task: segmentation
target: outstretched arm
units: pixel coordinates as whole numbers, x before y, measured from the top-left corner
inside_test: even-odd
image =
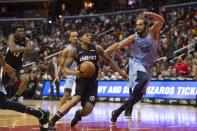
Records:
[[[125,72],[121,71],[121,70],[117,64],[106,54],[101,46],[96,46],[97,53],[101,56],[107,61],[108,61],[112,68],[121,75],[123,79],[128,80],[128,77]]]
[[[133,44],[135,39],[135,35],[133,35],[135,34],[131,35],[123,40],[119,42],[112,45],[105,50],[106,53],[109,54],[113,52],[114,51],[129,45]]]
[[[152,25],[151,30],[153,36],[155,40],[158,40],[159,38],[159,32],[161,29],[164,23],[164,18],[161,16],[155,13],[151,12],[146,12],[144,13],[145,17],[146,17],[154,20],[154,24]]]
[[[67,57],[65,63],[65,69],[64,67],[65,73],[67,73],[69,75],[73,75],[77,76],[78,74],[78,72],[74,70],[71,70],[70,67],[73,62],[74,62],[74,58],[75,58],[77,52],[76,48],[72,48],[67,55]]]

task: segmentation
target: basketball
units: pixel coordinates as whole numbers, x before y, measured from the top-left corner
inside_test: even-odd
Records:
[[[95,72],[95,65],[90,61],[83,61],[85,62],[81,63],[80,67],[80,71],[84,73],[85,73],[86,76],[92,76]]]

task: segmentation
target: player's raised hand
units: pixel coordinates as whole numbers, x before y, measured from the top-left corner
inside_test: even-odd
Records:
[[[155,13],[151,12],[144,12],[144,16],[148,18],[153,18],[153,17]]]

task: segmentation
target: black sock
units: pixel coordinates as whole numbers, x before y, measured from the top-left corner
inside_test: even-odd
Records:
[[[63,114],[61,112],[57,111],[57,112],[52,118],[50,121],[51,126],[54,126],[57,121],[63,117]]]
[[[125,110],[126,106],[126,104],[124,104],[120,106],[117,110],[117,111],[121,113],[122,112]]]
[[[82,115],[80,110],[77,110],[75,115],[80,121],[82,116]]]
[[[124,104],[117,109],[117,111],[121,113],[122,112],[126,109],[131,108],[129,107],[133,107],[134,101],[133,97],[130,97]]]

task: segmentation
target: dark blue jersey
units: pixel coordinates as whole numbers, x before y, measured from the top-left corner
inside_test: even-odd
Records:
[[[91,43],[90,48],[89,50],[86,50],[82,48],[81,48],[80,44],[78,47],[77,45],[77,54],[76,61],[78,65],[79,65],[85,61],[91,61],[95,66],[95,74],[92,76],[85,79],[97,79],[98,75],[99,67],[98,68],[98,63],[99,57],[96,50],[96,46],[92,44]]]

